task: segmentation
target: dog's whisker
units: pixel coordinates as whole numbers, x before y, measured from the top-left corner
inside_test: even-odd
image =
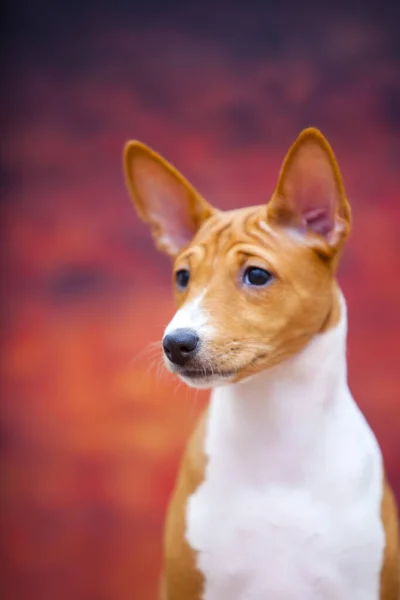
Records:
[[[135,362],[144,357],[147,356],[152,353],[157,353],[161,351],[161,345],[159,341],[155,341],[148,344],[143,348],[132,358],[130,362],[130,366],[132,366]]]

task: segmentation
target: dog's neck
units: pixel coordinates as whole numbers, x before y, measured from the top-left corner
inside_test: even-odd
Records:
[[[293,461],[294,453],[303,453],[305,448],[314,446],[313,442],[317,436],[321,437],[321,433],[332,418],[337,418],[352,399],[347,386],[346,345],[347,322],[345,301],[341,297],[340,302],[341,317],[338,324],[324,333],[316,335],[303,350],[290,359],[243,382],[214,389],[211,398],[209,426],[209,434],[206,447],[207,453],[211,455],[216,445],[220,446],[224,444],[244,459],[247,452],[252,455],[251,461],[254,466],[254,456],[259,456],[261,463],[263,455],[272,451],[278,454],[280,449],[285,460]]]

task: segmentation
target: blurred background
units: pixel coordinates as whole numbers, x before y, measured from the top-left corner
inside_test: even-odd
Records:
[[[389,477],[400,499],[399,303],[400,86],[399,5],[365,2],[360,12],[352,3],[332,3],[329,11],[318,3],[233,2],[218,7],[207,0],[200,3],[71,0],[67,3],[14,0],[3,23],[1,206],[2,349],[1,366],[1,529],[2,597],[6,600],[155,600],[161,556],[162,522],[183,445],[207,396],[191,393],[163,372],[149,344],[159,339],[173,311],[169,260],[154,251],[148,230],[138,221],[125,190],[120,157],[124,142],[132,137],[144,141],[172,161],[213,204],[226,209],[268,200],[286,150],[302,128],[313,124],[324,131],[337,153],[354,212],[354,229],[339,275],[349,306],[349,380],[355,396],[376,433],[383,450]]]

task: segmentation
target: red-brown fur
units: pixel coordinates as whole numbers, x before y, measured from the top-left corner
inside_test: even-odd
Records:
[[[211,207],[175,169],[154,152],[138,142],[130,142],[125,149],[125,170],[128,187],[139,215],[150,224],[157,246],[174,258],[174,271],[190,267],[191,284],[187,290],[176,292],[177,306],[182,305],[204,292],[203,305],[215,318],[213,323],[217,331],[208,357],[219,372],[234,370],[236,381],[277,364],[302,349],[314,335],[335,326],[340,317],[340,312],[335,274],[345,240],[350,230],[351,222],[350,210],[339,169],[330,146],[318,131],[310,128],[300,135],[286,157],[275,192],[268,205],[248,208],[224,213]],[[187,500],[204,478],[204,417],[191,439],[186,450],[166,520],[163,595],[166,600],[200,600],[202,591],[202,576],[197,570],[195,556],[185,540],[185,512]],[[386,479],[383,483],[382,517],[386,538],[386,545],[381,575],[381,600],[397,600],[399,593],[399,547],[397,514],[393,495]],[[236,274],[242,274],[248,264],[272,271],[276,278],[276,284],[254,295],[241,289]],[[309,206],[309,198],[327,197],[329,201],[322,219],[314,226],[314,205]]]

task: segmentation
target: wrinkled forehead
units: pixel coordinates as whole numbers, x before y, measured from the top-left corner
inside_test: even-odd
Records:
[[[266,212],[265,207],[247,207],[247,208],[228,211],[219,211],[205,222],[193,239],[192,243],[197,245],[207,243],[213,238],[221,244],[232,239],[247,239],[252,230],[263,222],[266,226]]]
[[[283,281],[290,282],[294,287],[317,286],[326,279],[330,272],[326,265],[303,237],[293,231],[268,223],[266,206],[248,208],[216,213],[206,221],[186,248],[177,258],[178,265],[182,266],[186,264],[191,269],[198,285],[207,285],[219,271],[221,267],[235,269],[246,264],[265,268],[275,274]]]
[[[302,253],[301,244],[281,229],[271,226],[267,220],[267,213],[265,205],[223,212],[219,211],[205,222],[196,234],[191,242],[178,256],[178,261],[188,259],[205,265],[205,261],[214,262],[218,257],[237,254],[254,256],[280,262]]]
[[[265,206],[259,206],[223,212],[219,211],[205,222],[196,234],[187,248],[181,253],[181,257],[196,254],[206,257],[216,256],[221,253],[225,253],[234,247],[244,246],[250,244],[268,249],[277,250],[279,246],[279,235],[267,224]]]

